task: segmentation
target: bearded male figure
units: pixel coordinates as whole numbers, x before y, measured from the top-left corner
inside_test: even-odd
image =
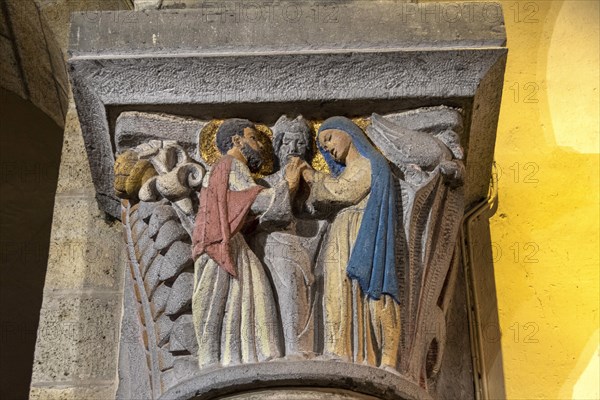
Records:
[[[291,199],[298,186],[300,178],[296,172],[294,176],[287,176],[269,189],[256,184],[251,175],[260,168],[262,161],[261,152],[262,146],[257,138],[258,133],[253,123],[243,119],[227,119],[219,128],[216,136],[217,146],[222,155],[205,177],[199,196],[199,207],[193,234],[193,256],[195,260],[195,281],[192,302],[194,325],[199,346],[198,353],[200,368],[216,365],[222,366],[266,361],[282,356],[282,343],[279,315],[270,282],[261,262],[250,248],[241,232],[249,221],[258,219],[259,224],[271,221],[286,222],[291,214]],[[292,164],[299,163],[297,158]]]
[[[271,276],[279,305],[284,338],[286,358],[306,358],[312,356],[316,350],[315,345],[315,311],[320,310],[317,303],[314,267],[319,246],[327,226],[326,221],[305,218],[301,208],[304,201],[293,201],[299,207],[292,207],[294,215],[290,216],[291,222],[284,229],[272,224],[263,224],[253,238],[251,246],[264,262]],[[278,187],[285,179],[287,166],[298,158],[309,163],[312,157],[313,140],[310,128],[302,116],[292,119],[284,115],[278,120],[273,128],[275,165],[279,170],[273,174],[262,179],[260,183],[273,188]],[[308,195],[300,190],[297,196],[297,200]]]

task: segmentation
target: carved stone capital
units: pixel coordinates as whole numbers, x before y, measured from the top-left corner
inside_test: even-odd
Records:
[[[502,20],[480,11],[449,25],[418,17],[421,6],[394,2],[373,5],[353,1],[333,3],[336,21],[309,20],[297,25],[273,16],[270,24],[253,24],[242,18],[235,24],[218,24],[206,17],[205,10],[187,11],[165,10],[126,14],[137,21],[133,26],[117,22],[124,14],[106,13],[97,19],[74,16],[69,63],[73,87],[100,207],[123,223],[129,258],[129,272],[126,276],[119,368],[121,383],[117,398],[191,399],[228,398],[263,389],[263,398],[294,398],[293,390],[337,390],[354,397],[365,396],[394,399],[474,398],[472,370],[459,235],[464,211],[487,194],[506,52]]]

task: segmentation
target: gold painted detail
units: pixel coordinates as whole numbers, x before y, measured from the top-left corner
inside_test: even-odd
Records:
[[[214,164],[220,157],[221,155],[216,145],[216,133],[219,127],[223,123],[224,119],[214,119],[204,126],[199,135],[199,156],[210,165]],[[261,133],[259,139],[263,145],[263,157],[265,161],[259,173],[253,175],[254,178],[259,178],[273,173],[274,160],[272,142],[273,134],[270,128],[263,124],[256,124],[257,130]],[[324,120],[308,120],[312,133],[314,139],[313,144],[313,152],[314,156],[311,162],[312,167],[318,171],[329,173],[329,168],[326,163],[324,158],[318,150],[316,143],[318,129]],[[351,120],[364,130],[370,125],[370,118],[366,117],[356,117]]]
[[[128,199],[136,199],[139,191],[145,182],[152,177],[158,175],[152,164],[147,160],[140,160],[137,154],[133,150],[128,150],[117,157],[114,166],[114,171],[115,177],[114,186],[116,194],[119,198]]]

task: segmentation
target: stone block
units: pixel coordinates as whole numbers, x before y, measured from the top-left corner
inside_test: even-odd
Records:
[[[114,224],[109,224],[103,217],[103,213],[98,209],[94,197],[78,197],[58,196],[55,201],[54,215],[45,286],[46,291],[81,289],[119,290],[122,285],[123,268],[127,265],[127,255],[121,226]]]
[[[484,13],[481,7],[469,18],[459,18],[451,24],[426,17],[400,1],[378,2],[376,7],[365,1],[335,1],[326,4],[281,2],[267,8],[269,19],[260,24],[254,18],[258,10],[233,2],[227,4],[207,3],[205,7],[182,11],[173,9],[132,13],[103,13],[92,23],[88,15],[73,15],[69,63],[76,101],[81,104],[83,133],[88,147],[93,176],[101,208],[118,219],[118,201],[112,189],[116,119],[121,112],[136,112],[142,109],[194,117],[204,120],[215,118],[242,117],[269,124],[274,117],[292,109],[308,118],[325,118],[332,115],[369,115],[373,112],[384,114],[444,103],[464,110],[471,125],[463,139],[467,154],[474,152],[478,157],[467,157],[467,176],[474,176],[467,188],[467,204],[486,196],[492,155],[506,53],[504,22],[499,4],[490,3]],[[131,19],[133,23],[124,23],[123,19]],[[455,3],[459,8],[468,3]]]
[[[98,208],[94,200],[93,192],[86,192],[87,196],[57,196],[54,209],[52,233],[51,240],[72,239],[78,239],[87,238],[91,233],[102,232],[104,227],[111,226],[113,230],[113,234],[121,235],[121,226],[106,221],[102,212]]]
[[[55,38],[45,36],[42,26],[42,21],[36,4],[32,1],[19,1],[11,0],[6,2],[13,31],[14,39],[17,44],[23,74],[29,93],[29,99],[53,119],[59,126],[63,126],[65,109],[68,98],[59,92],[55,80],[55,75],[49,53],[50,49],[47,44]],[[66,81],[63,86],[67,85]]]
[[[74,103],[70,103],[66,118],[65,125],[61,163],[57,190],[57,194],[73,192],[80,192],[83,190],[93,191],[94,187],[85,148],[80,125]]]
[[[124,112],[118,116],[115,132],[115,142],[117,150],[119,153],[129,148],[154,139],[159,140],[176,140],[179,144],[183,146],[190,155],[195,155],[198,140],[200,132],[205,123],[194,119],[157,114],[134,112]]]
[[[83,289],[118,290],[121,286],[123,269],[127,262],[126,248],[119,233],[109,229],[84,239],[67,239],[53,240],[50,245],[45,290]]]
[[[69,384],[76,386],[75,382],[83,380],[89,381],[94,380],[110,381],[115,379],[116,373],[119,330],[119,322],[121,315],[121,296],[115,293],[95,296],[90,295],[54,296],[46,296],[41,311],[33,369],[32,386],[39,382],[52,382]]]
[[[100,386],[80,387],[32,387],[30,391],[30,400],[101,400],[106,400],[114,398],[116,389],[114,385],[98,385]]]
[[[98,10],[128,10],[134,8],[130,0],[35,0],[41,14],[44,18],[51,29],[56,40],[61,49],[66,53],[70,18],[72,12],[79,11],[86,13]],[[90,14],[90,18],[93,18],[95,14]]]

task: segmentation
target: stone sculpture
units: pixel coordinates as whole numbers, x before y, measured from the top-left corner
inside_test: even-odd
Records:
[[[399,291],[395,245],[396,240],[397,202],[396,186],[388,163],[368,141],[361,129],[347,118],[334,117],[325,121],[319,129],[318,142],[334,175],[319,173],[307,167],[303,172],[303,176],[310,186],[309,206],[313,209],[324,207],[335,215],[322,248],[319,261],[323,275],[324,355],[357,363],[379,366],[393,370],[397,368],[400,333]]]
[[[500,370],[499,345],[482,341],[485,325],[496,322],[492,269],[477,270],[471,253],[462,251],[471,239],[456,243],[462,214],[487,196],[507,52],[502,9],[496,4],[472,8],[450,3],[451,11],[469,8],[469,18],[454,18],[451,24],[422,14],[445,8],[445,3],[383,2],[335,1],[324,4],[282,2],[262,7],[212,7],[183,1],[156,11],[72,15],[68,69],[99,208],[109,217],[123,222],[130,265],[124,280],[119,344],[119,399],[208,399],[251,396],[262,398],[322,398],[374,396],[387,399],[470,399],[487,394],[485,378]],[[234,135],[237,158],[217,146],[217,130],[233,117],[248,118],[262,147],[252,145],[241,131]],[[345,143],[340,152],[322,136],[333,130]],[[217,232],[211,219],[231,210],[237,220],[219,220]],[[337,116],[347,116],[360,130],[346,121],[329,126],[324,121]],[[210,203],[202,198],[220,195],[232,200]],[[342,171],[335,157],[348,163]],[[193,235],[196,228],[211,235]],[[350,144],[357,150],[344,155]]]
[[[199,368],[215,364],[227,365],[232,364],[262,362],[281,356],[278,314],[272,288],[263,265],[248,245],[241,232],[250,218],[279,220],[291,214],[290,192],[296,191],[299,181],[299,175],[288,177],[269,189],[256,184],[251,176],[251,172],[257,172],[262,162],[256,129],[250,121],[230,118],[219,127],[216,138],[219,151],[223,155],[210,171],[199,195],[200,203],[193,238],[193,255],[195,259],[195,280],[192,309],[199,348]]]
[[[288,226],[262,224],[254,236],[253,245],[268,269],[271,277],[279,305],[286,358],[298,358],[310,357],[315,354],[314,330],[315,326],[314,316],[319,299],[316,292],[314,270],[320,242],[327,226],[327,221],[307,217],[303,211],[302,199],[307,194],[300,188],[292,204],[292,214]],[[284,115],[279,118],[273,128],[274,136],[274,155],[276,172],[258,181],[267,188],[275,186],[285,179],[285,171],[291,158],[298,157],[305,162],[311,162],[314,143],[311,130],[307,122],[302,116],[292,119]]]
[[[123,219],[130,248],[133,287],[141,302],[151,367],[152,396],[156,398],[179,382],[210,370],[231,368],[236,365],[293,362],[347,363],[378,368],[425,388],[435,379],[445,347],[444,312],[438,305],[441,298],[449,295],[445,288],[463,208],[463,156],[460,141],[463,120],[459,110],[441,106],[353,120],[336,115],[322,122],[281,116],[273,126],[274,138],[273,154],[265,145],[264,129],[249,120],[235,118],[214,122],[198,121],[199,135],[195,155],[186,151],[187,144],[155,139],[125,149],[117,156],[115,184],[123,201]],[[270,156],[277,171],[265,176],[255,176]],[[202,154],[216,154],[211,163]],[[217,127],[210,137],[208,126]]]

